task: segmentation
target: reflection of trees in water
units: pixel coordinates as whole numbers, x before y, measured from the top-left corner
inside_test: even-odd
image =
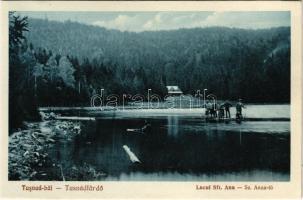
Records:
[[[176,137],[178,133],[179,125],[179,120],[178,116],[168,116],[167,118],[168,132],[168,136],[171,136]]]
[[[205,123],[187,118],[186,119],[178,116],[168,116],[163,119],[148,119],[152,126],[151,133],[127,133],[125,129],[142,127],[144,120],[130,119],[109,119],[97,120],[94,128],[90,126],[81,127],[83,131],[81,137],[76,137],[70,146],[60,145],[66,152],[60,152],[59,160],[70,160],[68,162],[73,162],[80,166],[83,161],[94,166],[111,177],[120,177],[121,173],[126,174],[137,172],[151,173],[152,172],[167,172],[203,174],[204,173],[211,175],[230,173],[240,173],[253,170],[267,170],[275,172],[289,172],[289,137],[281,135],[251,132],[244,131],[243,124],[234,126],[242,126],[237,129],[229,130],[227,124]],[[122,148],[123,145],[127,145],[143,163],[138,168],[134,168],[127,155]],[[85,144],[89,140],[92,144]],[[72,156],[67,152],[73,152]],[[223,131],[222,126],[226,126]]]

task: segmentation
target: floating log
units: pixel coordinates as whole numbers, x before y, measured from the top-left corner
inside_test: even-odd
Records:
[[[59,120],[75,120],[79,121],[77,120],[82,120],[87,121],[85,120],[90,121],[95,121],[95,117],[84,117],[70,116],[57,116],[56,119]]]
[[[128,155],[130,159],[133,163],[141,163],[141,162],[137,157],[130,149],[127,145],[123,145],[123,148]]]

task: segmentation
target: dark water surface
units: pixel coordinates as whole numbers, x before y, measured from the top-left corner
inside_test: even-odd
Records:
[[[74,165],[78,166],[85,162],[95,167],[97,171],[105,172],[107,176],[100,180],[131,180],[147,181],[151,180],[178,181],[289,181],[290,167],[290,122],[284,121],[250,121],[239,124],[233,122],[227,123],[206,123],[200,117],[179,116],[146,117],[145,119],[113,117],[99,118],[95,121],[83,121],[81,126],[82,132],[73,141],[63,141],[58,143],[54,151],[55,158],[66,168]],[[143,134],[125,131],[129,129],[142,128],[146,119],[151,124],[151,130]],[[142,163],[133,164],[122,146],[126,144]]]

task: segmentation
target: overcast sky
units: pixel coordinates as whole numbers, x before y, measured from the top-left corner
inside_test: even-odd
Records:
[[[117,29],[123,31],[134,31],[138,32],[148,30],[168,30],[182,28],[220,26],[250,29],[256,29],[283,26],[290,26],[290,12],[286,11],[279,11],[257,12],[252,12],[17,12],[32,18],[37,18],[60,21],[64,21],[68,20],[75,21],[82,23],[94,25],[111,29]]]

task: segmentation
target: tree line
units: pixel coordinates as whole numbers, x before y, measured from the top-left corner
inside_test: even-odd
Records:
[[[237,29],[218,27],[171,30],[172,31],[152,31],[137,33],[115,31],[68,21],[64,23],[46,20],[30,19],[19,16],[15,13],[10,13],[9,50],[10,119],[17,124],[21,123],[23,118],[30,119],[37,119],[38,115],[36,110],[37,106],[88,106],[92,95],[98,93],[102,87],[109,94],[145,94],[148,88],[160,96],[166,95],[166,85],[178,85],[185,94],[192,94],[199,89],[208,88],[208,91],[217,95],[219,99],[228,99],[232,100],[241,97],[247,102],[290,102],[290,27],[285,27],[255,30]]]

